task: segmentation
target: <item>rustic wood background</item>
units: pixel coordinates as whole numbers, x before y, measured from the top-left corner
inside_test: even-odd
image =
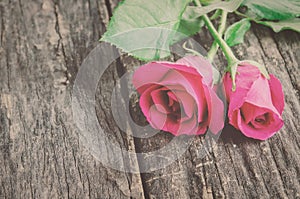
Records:
[[[228,126],[218,143],[203,160],[196,157],[203,138],[197,137],[187,152],[177,161],[164,169],[150,173],[133,174],[116,171],[105,167],[92,156],[86,148],[79,143],[78,132],[72,119],[71,101],[72,97],[72,86],[78,70],[83,60],[94,47],[105,30],[113,10],[117,4],[117,0],[72,0],[66,1],[52,0],[0,0],[0,198],[300,198],[300,105],[299,100],[300,78],[300,34],[290,31],[275,34],[268,28],[253,24],[251,31],[247,33],[245,43],[233,49],[240,58],[253,59],[266,65],[270,73],[276,74],[283,84],[286,103],[284,114],[285,125],[279,133],[267,141],[261,142],[245,138]],[[105,114],[107,118],[99,117],[101,125],[118,140],[119,145],[134,151],[150,151],[168,142],[172,137],[162,132],[153,139],[138,140],[130,138],[116,127],[110,112],[110,93],[116,80],[126,72],[127,68],[138,62],[127,56],[123,56],[112,65],[101,80],[96,98],[100,101],[96,108],[98,116]],[[210,35],[204,31],[196,39],[206,47],[212,42]],[[219,66],[227,64],[220,53],[215,62]],[[139,166],[144,162],[138,162]],[[136,112],[135,117],[139,117]]]

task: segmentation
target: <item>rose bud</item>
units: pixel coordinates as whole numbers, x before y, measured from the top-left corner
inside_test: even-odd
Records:
[[[140,95],[140,107],[147,120],[153,128],[169,132],[176,136],[184,134],[195,135],[204,134],[209,128],[212,133],[216,134],[224,127],[224,105],[213,90],[213,77],[212,66],[205,58],[198,56],[188,56],[179,60],[175,63],[169,62],[154,62],[148,63],[138,68],[133,75],[133,83],[135,87]]]
[[[248,137],[261,140],[266,140],[275,134],[283,125],[283,121],[281,116],[284,108],[284,97],[282,87],[280,82],[274,75],[270,75],[267,80],[266,75],[262,75],[260,66],[253,65],[254,62],[246,62],[241,62],[237,68],[237,72],[235,78],[235,89],[232,89],[232,78],[229,72],[226,73],[224,77],[223,82],[226,92],[226,98],[229,103],[228,112],[229,123]]]

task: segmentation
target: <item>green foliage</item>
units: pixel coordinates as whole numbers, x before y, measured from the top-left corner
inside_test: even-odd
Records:
[[[247,6],[252,12],[256,14],[259,18],[269,20],[285,20],[293,18],[300,16],[300,1],[298,0],[244,0],[243,5]]]
[[[170,46],[183,39],[199,32],[204,25],[202,16],[214,10],[223,10],[229,12],[234,12],[242,5],[246,6],[248,10],[246,14],[241,14],[245,19],[235,23],[229,27],[225,34],[225,39],[229,46],[233,46],[238,44],[243,43],[244,37],[251,25],[250,20],[270,27],[276,32],[287,29],[291,29],[300,32],[300,0],[231,0],[227,1],[215,0],[200,0],[202,6],[190,6],[191,0],[126,0],[121,2],[115,11],[106,31],[101,40],[112,44],[129,54],[141,60],[156,60],[164,58],[170,55]],[[218,16],[217,12],[214,16]]]
[[[201,17],[195,17],[193,14],[186,11],[183,13],[182,18],[180,21],[179,26],[177,30],[179,33],[180,34],[175,34],[171,43],[172,44],[182,40],[183,39],[187,37],[195,34],[201,30],[201,29],[205,24]]]
[[[279,32],[283,30],[287,30],[290,29],[295,31],[300,32],[300,18],[292,18],[294,19],[289,19],[276,22],[270,21],[258,21],[257,23],[265,25],[271,27],[274,31],[275,32]]]
[[[201,4],[203,5],[207,5],[217,3],[221,1],[222,0],[200,0]]]
[[[126,0],[121,3],[115,11],[111,20],[110,21],[107,31],[100,40],[105,41],[113,44],[128,53],[141,60],[155,60],[164,58],[170,55],[169,48],[170,45],[186,37],[194,34],[202,28],[198,17],[194,17],[192,13],[186,12],[183,14],[187,6],[190,2],[190,0],[153,0],[149,1],[133,0]]]
[[[237,22],[233,24],[226,30],[224,38],[228,45],[230,46],[234,46],[238,44],[240,44],[244,42],[244,37],[246,33],[250,28],[251,27],[251,23],[250,23],[249,19],[244,19],[242,20]]]
[[[300,19],[298,18],[300,15],[300,0],[245,0],[242,4],[249,8],[247,15],[250,16],[249,18],[257,23],[270,27],[276,32],[281,32],[279,31],[290,29],[295,31],[300,32]]]
[[[233,0],[226,2],[227,1],[223,1],[211,4],[207,6],[202,7],[188,6],[186,10],[194,16],[197,17],[199,17],[210,12],[215,10],[220,9],[224,10],[228,12],[232,12],[238,9],[241,4],[244,1],[242,0]]]

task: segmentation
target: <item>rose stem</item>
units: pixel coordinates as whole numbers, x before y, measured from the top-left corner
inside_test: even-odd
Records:
[[[236,76],[238,63],[240,62],[236,57],[229,46],[228,45],[223,39],[222,37],[215,28],[210,20],[206,14],[205,13],[202,17],[208,29],[212,35],[223,51],[228,63],[227,70],[230,71],[231,76],[232,80],[232,90],[235,91],[236,87],[235,78]],[[196,5],[197,6],[201,7],[201,5],[200,0],[196,0],[194,1]]]
[[[226,25],[228,12],[226,11],[221,10],[221,19],[220,24],[218,28],[218,33],[222,36],[224,33]],[[211,62],[213,61],[214,57],[216,54],[219,48],[218,42],[214,41],[207,55],[208,60]]]
[[[210,17],[210,20],[215,20],[216,19],[221,15],[222,11],[223,10],[219,9]]]
[[[210,20],[206,14],[205,13],[202,17],[204,21],[210,32],[223,51],[224,54],[228,62],[228,67],[231,68],[231,66],[235,65],[235,64],[240,61],[236,58],[231,49],[227,44],[222,38],[221,36],[215,28]],[[201,7],[201,4],[199,0],[196,0],[194,1],[197,6]]]

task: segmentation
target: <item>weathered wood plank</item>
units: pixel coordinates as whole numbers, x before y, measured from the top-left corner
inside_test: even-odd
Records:
[[[76,127],[72,119],[71,100],[72,83],[82,61],[92,48],[98,44],[98,40],[105,30],[105,25],[108,21],[108,9],[105,1],[25,1],[5,1],[0,1],[1,19],[1,46],[0,50],[1,84],[0,110],[1,114],[0,152],[0,198],[118,198],[143,197],[142,185],[140,175],[121,172],[106,168],[94,159],[86,148],[79,143]],[[103,128],[117,138],[121,147],[133,145],[132,141],[123,136],[118,129],[114,127],[113,120],[108,119]],[[102,96],[111,96],[110,91],[100,88],[96,97],[103,103],[96,109],[100,115],[110,109],[110,100]],[[101,81],[102,86],[109,88],[113,87],[114,79],[118,78],[116,66],[114,63]]]

